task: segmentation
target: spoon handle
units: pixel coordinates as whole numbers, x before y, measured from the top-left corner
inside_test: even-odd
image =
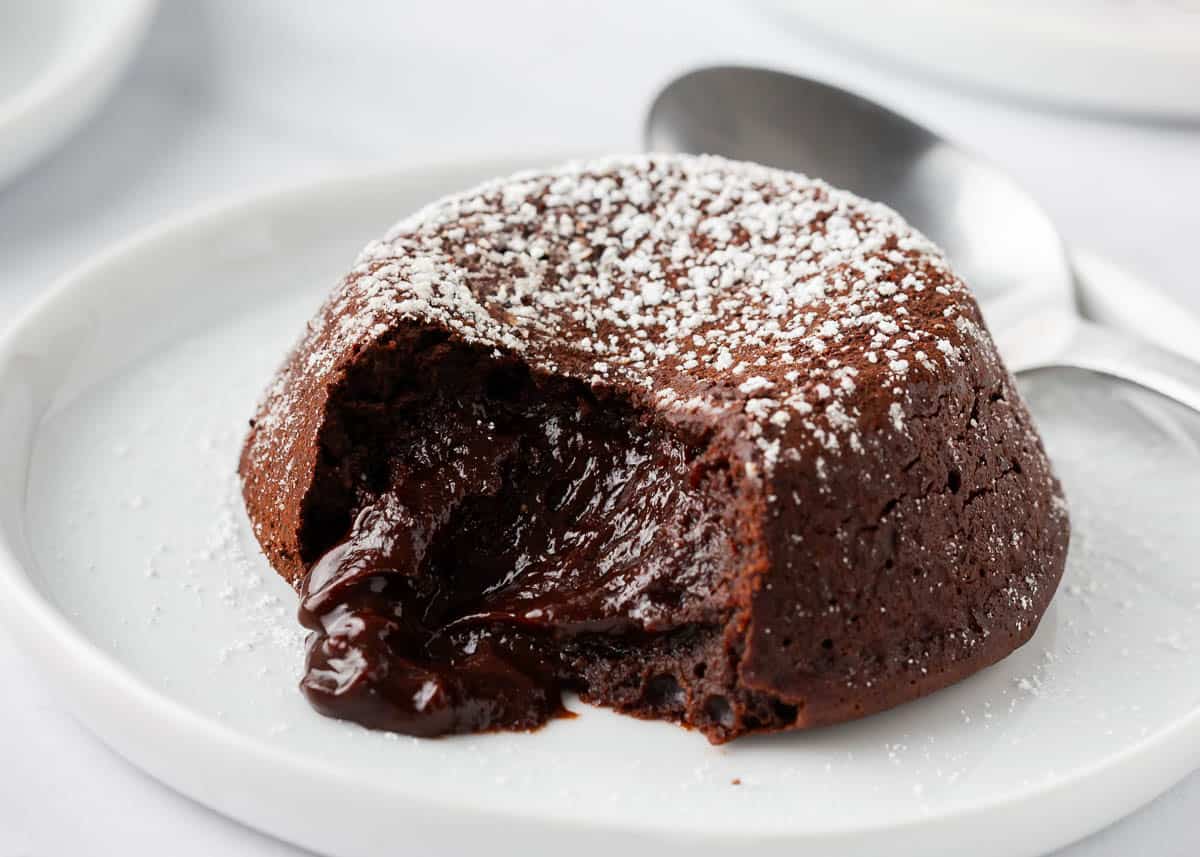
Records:
[[[1200,365],[1181,355],[1119,330],[1079,319],[1055,351],[1027,364],[1012,367],[1018,372],[1051,367],[1084,369],[1133,383],[1167,397],[1200,413]]]

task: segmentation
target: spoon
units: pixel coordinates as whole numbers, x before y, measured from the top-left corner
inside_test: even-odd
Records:
[[[685,74],[660,91],[646,119],[645,140],[649,151],[708,153],[802,171],[891,206],[939,245],[976,294],[1007,366],[1015,373],[1053,367],[1089,370],[1138,384],[1200,412],[1200,365],[1147,341],[1084,319],[1079,312],[1074,277],[1063,243],[1049,217],[1032,197],[996,168],[910,120],[864,98],[823,83],[783,73],[746,67],[709,67]]]

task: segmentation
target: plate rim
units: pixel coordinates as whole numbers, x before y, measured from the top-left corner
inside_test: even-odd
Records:
[[[786,22],[794,37],[812,26],[860,52],[859,59],[884,69],[893,68],[944,87],[972,90],[1029,103],[1063,107],[1075,113],[1139,117],[1151,120],[1189,122],[1200,114],[1200,101],[1178,81],[1194,81],[1200,67],[1185,31],[1159,31],[1154,49],[1130,57],[1130,45],[1118,23],[1106,22],[1083,33],[1073,26],[1071,12],[1051,9],[1034,24],[1005,13],[1006,5],[940,4],[933,0],[919,0],[904,7],[910,14],[904,19],[884,3],[876,7],[862,0],[843,5],[829,0],[799,4],[790,0],[757,0],[756,6]],[[1118,50],[1118,59],[1139,61],[1150,84],[1140,87],[1140,98],[1106,80],[1107,87],[1082,86],[1072,74],[1034,78],[1013,71],[1012,63],[993,60],[966,67],[925,51],[906,51],[887,39],[897,24],[918,21],[937,29],[926,41],[939,42],[963,33],[991,33],[1007,50],[1040,62],[1066,52],[1076,61],[1104,72],[1115,65],[1109,54]],[[862,10],[886,10],[875,26],[857,32],[846,28],[846,19],[866,20]],[[978,48],[978,39],[963,44]]]
[[[266,767],[270,779],[283,775],[299,782],[313,776],[322,782],[356,782],[342,771],[261,741],[203,715],[143,682],[133,670],[95,645],[37,589],[6,536],[0,535],[0,615],[19,647],[31,657],[78,718],[101,741],[172,789],[253,827],[311,848],[312,842],[293,839],[286,830],[255,820],[196,781],[204,777],[171,776],[171,763],[158,764],[117,735],[119,718],[132,716],[174,747],[193,745],[192,753]],[[790,829],[782,826],[753,831],[754,841],[766,843],[818,843],[859,847],[887,842],[895,834],[936,836],[938,828],[956,828],[962,836],[980,824],[1018,824],[1048,817],[1050,808],[1072,808],[1074,815],[1060,814],[1055,834],[1025,834],[1029,850],[1061,846],[1101,828],[1147,803],[1200,765],[1200,710],[1199,706],[1154,733],[1069,774],[1024,787],[999,798],[979,798],[948,810],[905,819]],[[90,290],[113,265],[126,264],[190,233],[241,217],[271,216],[301,201],[336,196],[346,200],[358,188],[426,179],[434,172],[490,171],[502,175],[531,164],[563,159],[526,152],[512,155],[412,160],[393,166],[307,179],[249,191],[191,208],[141,230],[71,270],[27,306],[0,334],[0,374],[8,369],[25,339],[35,335],[54,316],[81,312],[68,306],[74,296]],[[746,832],[719,825],[681,830],[675,825],[644,819],[578,818],[532,808],[515,813],[492,806],[470,806],[435,798],[394,781],[375,796],[406,801],[406,810],[461,822],[465,813],[480,823],[523,824],[544,832],[548,826],[575,837],[586,831],[637,836],[669,836],[679,841],[742,841]],[[1105,784],[1121,776],[1126,798],[1105,801]],[[17,488],[23,509],[28,496],[28,480]],[[108,699],[113,711],[94,710],[101,699]],[[1003,853],[1015,855],[1017,843],[1009,839]]]

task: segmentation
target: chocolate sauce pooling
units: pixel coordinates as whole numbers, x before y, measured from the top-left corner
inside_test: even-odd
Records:
[[[633,413],[598,407],[584,395],[544,399],[527,392],[503,397],[436,395],[399,421],[388,453],[384,489],[364,493],[349,533],[313,564],[303,583],[300,619],[312,631],[302,688],[318,711],[370,727],[421,736],[500,729],[530,729],[565,713],[560,694],[567,688],[586,692],[586,676],[576,667],[578,647],[618,656],[622,640],[654,638],[712,618],[712,585],[728,562],[727,510],[713,503],[711,480],[694,451],[676,437],[639,421]]]

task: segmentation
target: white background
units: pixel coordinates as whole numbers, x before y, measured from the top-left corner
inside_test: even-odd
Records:
[[[59,275],[103,247],[188,206],[302,178],[417,158],[519,151],[582,152],[638,149],[641,116],[657,88],[679,72],[706,62],[752,62],[809,72],[870,94],[981,152],[1035,191],[1071,242],[1099,250],[1200,312],[1200,124],[1139,122],[1075,115],[959,90],[859,57],[850,49],[783,33],[773,21],[735,3],[679,2],[323,3],[294,0],[167,0],[152,27],[148,41],[113,101],[66,147],[0,192],[0,324]],[[82,854],[283,855],[299,853],[180,798],[114,756],[73,721],[0,629],[0,857]],[[1064,853],[1059,857],[1193,857],[1200,834],[1200,775],[1195,775],[1142,812]],[[432,854],[434,843],[387,843],[387,851]]]

